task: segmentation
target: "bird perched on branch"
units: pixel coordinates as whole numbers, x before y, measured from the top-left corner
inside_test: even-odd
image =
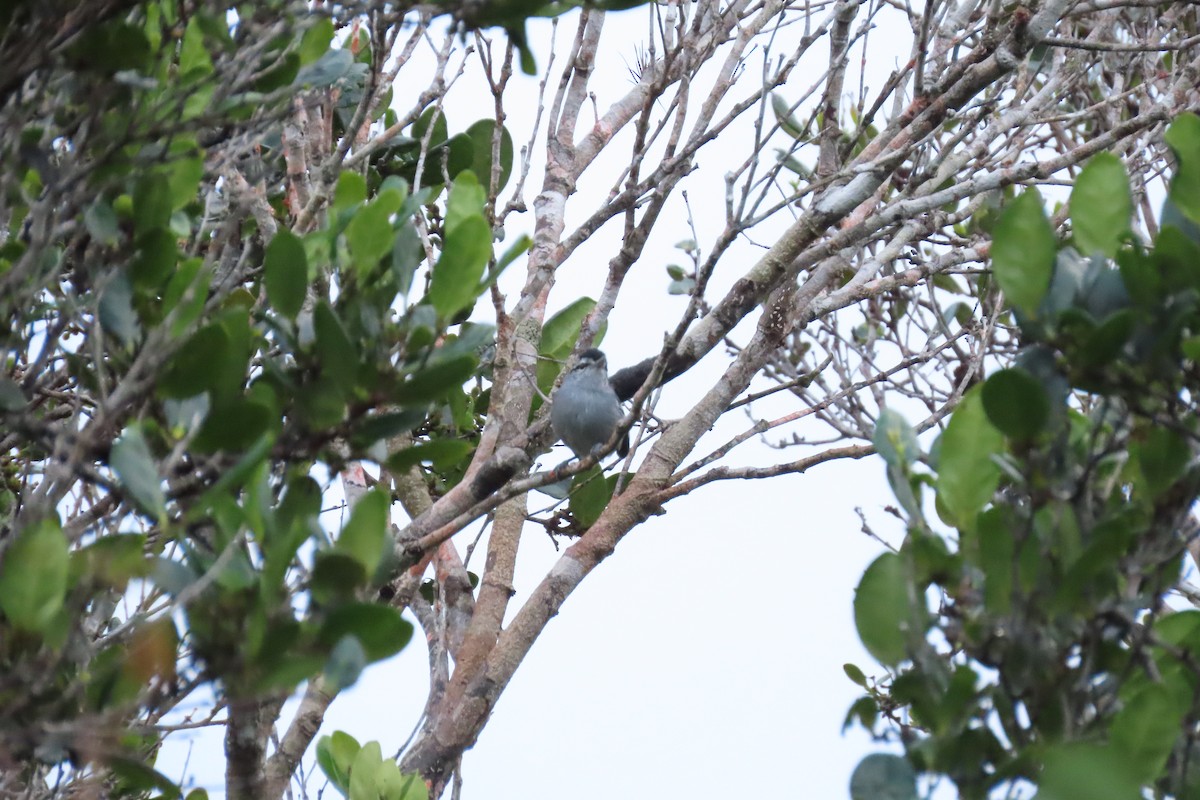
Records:
[[[580,459],[596,452],[609,440],[622,417],[621,405],[609,381],[606,358],[602,351],[593,348],[583,352],[552,397],[551,421],[554,432]],[[628,452],[628,437],[618,446],[618,452],[623,455]]]

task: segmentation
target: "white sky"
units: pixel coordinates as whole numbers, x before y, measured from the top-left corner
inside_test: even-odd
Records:
[[[861,533],[854,507],[863,507],[877,532],[903,535],[880,509],[892,500],[879,458],[825,465],[803,476],[709,485],[633,531],[567,601],[515,674],[476,746],[464,757],[464,797],[491,800],[598,800],[602,798],[847,797],[850,772],[862,756],[877,749],[859,729],[840,734],[845,711],[862,692],[843,675],[842,663],[855,662],[869,675],[881,672],[857,641],[851,607],[854,587],[881,547]],[[341,729],[392,754],[408,738],[424,704],[428,679],[425,646],[419,630],[411,645],[394,659],[372,668],[333,704],[321,733]],[[652,354],[686,305],[686,298],[667,296],[666,263],[686,263],[672,245],[691,236],[678,196],[622,293],[603,345],[613,370]],[[685,180],[704,250],[723,225],[724,173],[745,158],[745,125],[700,152],[698,171]],[[593,87],[601,111],[633,85],[627,69],[645,35],[645,8],[608,16]],[[620,220],[611,222],[563,266],[551,303],[552,312],[585,294],[596,297],[619,242]],[[169,738],[158,767],[220,797],[224,770],[220,735],[211,732]],[[521,546],[510,618],[558,556],[544,532],[529,527]],[[627,147],[610,147],[569,205],[568,227],[593,211],[626,160]],[[666,387],[658,413],[677,417],[717,375],[725,357],[717,350],[697,369]],[[450,131],[461,130],[491,109],[491,100],[477,74],[468,73],[447,99]],[[867,83],[876,87],[907,53],[909,30],[902,24],[873,34]],[[537,80],[517,75],[510,87],[509,125],[517,148],[528,140],[535,107]],[[724,258],[709,293],[715,298],[751,264],[757,252],[743,244]],[[735,451],[734,463],[767,463],[789,456],[754,442]],[[573,13],[559,21],[559,50],[548,92],[552,92],[577,20]],[[549,23],[530,23],[530,38],[541,69],[546,67]],[[731,415],[694,455],[744,429],[746,418]],[[795,95],[819,74],[829,45],[816,46],[815,70],[794,72]],[[523,260],[512,266],[502,283],[512,302],[523,279]],[[396,87],[396,108],[405,108],[423,84],[410,80]],[[530,205],[539,188],[541,153],[537,151],[526,194]],[[507,242],[532,224],[528,214],[510,219]],[[753,62],[735,96],[749,92],[759,73]],[[308,786],[313,798],[325,781],[318,771]],[[474,566],[482,565],[486,539],[476,552]],[[464,550],[477,526],[457,539]],[[592,121],[589,110],[580,122],[580,135]],[[857,75],[851,76],[846,91],[857,91]],[[562,460],[557,450],[542,463]],[[531,509],[547,499],[534,494]]]

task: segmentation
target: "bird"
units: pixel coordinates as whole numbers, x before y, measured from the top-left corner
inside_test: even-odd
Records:
[[[572,450],[576,457],[583,458],[598,452],[611,437],[622,417],[620,402],[609,381],[606,357],[599,349],[592,348],[582,352],[551,398],[551,422],[554,433]],[[628,437],[617,450],[628,452]]]

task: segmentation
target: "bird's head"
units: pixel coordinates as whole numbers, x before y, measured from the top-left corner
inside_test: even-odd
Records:
[[[572,370],[578,372],[594,370],[606,375],[607,373],[607,364],[605,354],[600,350],[595,348],[591,348],[582,352]]]

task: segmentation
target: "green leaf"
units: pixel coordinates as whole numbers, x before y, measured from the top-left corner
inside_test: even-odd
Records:
[[[1152,495],[1158,496],[1171,487],[1183,474],[1191,459],[1191,452],[1187,443],[1180,435],[1169,429],[1158,427],[1147,429],[1144,441],[1134,443],[1131,448]]]
[[[360,587],[364,586],[370,576],[359,559],[352,554],[331,550],[321,550],[315,556],[310,585],[310,590],[313,600],[319,603],[326,604],[349,600]]]
[[[156,229],[167,229],[172,209],[170,187],[167,177],[161,174],[153,173],[142,177],[136,185],[133,194],[134,229],[138,237]]]
[[[676,280],[670,281],[667,288],[668,294],[673,295],[690,295],[695,289],[698,284],[694,278],[688,277],[681,280]]]
[[[982,386],[976,386],[966,394],[953,414],[941,439],[936,486],[940,503],[950,516],[949,522],[961,528],[973,527],[975,515],[992,498],[999,481],[1000,471],[992,456],[1003,450],[1003,436],[988,420],[982,401]]]
[[[121,273],[114,276],[104,289],[100,299],[99,310],[99,320],[103,330],[113,335],[127,346],[140,338],[141,330],[136,312],[133,307],[133,287],[126,274]]]
[[[853,606],[856,627],[860,638],[869,653],[885,666],[895,666],[907,657],[906,644],[910,619],[908,591],[904,564],[900,555],[885,553],[877,558],[866,570],[856,590]]]
[[[18,384],[4,377],[0,377],[0,412],[19,412],[24,409],[26,402],[26,398],[22,390]]]
[[[343,731],[336,731],[330,736],[322,736],[317,743],[317,761],[325,775],[344,796],[349,791],[350,771],[355,758],[362,747],[353,737]]]
[[[889,466],[908,468],[920,455],[920,450],[915,431],[901,414],[891,409],[884,409],[878,419],[873,436],[873,442],[877,451]]]
[[[362,746],[355,758],[350,771],[349,800],[379,800],[380,796],[376,783],[376,778],[382,762],[382,756],[380,744],[374,740]]]
[[[414,408],[401,411],[369,415],[356,419],[350,437],[353,444],[358,447],[368,447],[378,441],[388,439],[400,433],[412,430],[425,420],[426,412],[424,408]]]
[[[378,661],[396,654],[410,642],[413,632],[412,624],[403,619],[398,609],[372,603],[353,603],[339,607],[328,614],[318,633],[318,641],[327,646],[331,646],[346,636],[353,636],[359,641],[370,661]]]
[[[773,113],[782,131],[793,138],[798,139],[806,136],[807,132],[797,119],[793,116],[790,102],[780,94],[776,92],[771,92],[771,105]]]
[[[240,451],[247,449],[265,435],[270,436],[279,425],[279,414],[275,405],[237,395],[216,405],[207,416],[194,442],[195,447],[199,452]]]
[[[112,448],[109,463],[124,487],[142,509],[157,519],[162,519],[165,514],[165,500],[157,465],[139,428],[130,426]]]
[[[204,172],[204,159],[199,155],[183,156],[177,153],[169,165],[168,182],[171,199],[171,211],[175,212],[196,200],[198,187]],[[187,152],[196,152],[197,148],[193,145],[188,146],[192,148]]]
[[[463,386],[464,382],[474,375],[478,364],[474,355],[466,354],[427,367],[409,376],[406,381],[396,388],[392,398],[395,402],[407,405],[418,405],[443,397],[449,390]]]
[[[343,773],[339,770],[331,752],[329,736],[323,736],[317,741],[316,752],[316,762],[329,781],[344,797],[348,792],[349,779],[348,771]]]
[[[1112,745],[1085,743],[1072,743],[1050,747],[1044,758],[1044,765],[1039,782],[1038,800],[1138,800],[1142,797],[1137,772]]]
[[[131,578],[147,576],[151,566],[144,553],[146,538],[143,534],[121,534],[102,537],[76,553],[75,558],[81,572],[89,579],[123,592]]]
[[[1123,751],[1125,763],[1137,770],[1141,781],[1152,781],[1164,767],[1176,741],[1180,737],[1183,718],[1188,709],[1163,684],[1147,684],[1126,700],[1113,721],[1110,730],[1113,746]]]
[[[1029,316],[1034,316],[1049,286],[1054,266],[1057,243],[1053,229],[1043,210],[1041,198],[1035,190],[1027,190],[1004,208],[994,234],[991,252],[995,277],[1011,304]]]
[[[918,492],[920,488],[919,480],[928,478],[928,476],[915,474],[908,464],[899,463],[886,465],[886,473],[888,482],[902,508],[908,516],[909,527],[924,525],[923,512]]]
[[[877,702],[871,696],[864,696],[856,700],[849,710],[843,722],[842,729],[843,733],[848,730],[856,718],[868,732],[872,730],[879,715],[879,708]]]
[[[103,199],[98,198],[85,212],[84,221],[89,234],[100,243],[107,246],[116,245],[120,240],[120,231],[118,219],[111,205]]]
[[[856,767],[851,777],[850,786],[850,795],[853,800],[917,800],[916,774],[906,759],[895,755],[879,753],[874,753],[863,758]]]
[[[1184,356],[1189,360],[1196,362],[1200,361],[1200,336],[1193,335],[1188,337],[1181,342],[1181,350]],[[0,398],[0,409],[4,408],[4,402]]]
[[[1192,113],[1184,113],[1179,116],[1165,132],[1164,139],[1178,158],[1178,168],[1171,182],[1169,194],[1170,198],[1183,213],[1194,222],[1200,223],[1200,117]]]
[[[304,33],[298,51],[302,65],[312,64],[327,52],[335,33],[334,25],[331,19],[327,17],[318,17]]]
[[[304,389],[297,399],[299,414],[311,428],[318,429],[331,427],[342,422],[346,412],[345,391],[330,378],[325,378]]]
[[[1200,245],[1200,224],[1187,218],[1172,199],[1168,196],[1164,198],[1160,213],[1160,228],[1171,226],[1177,227],[1182,234],[1194,244]]]
[[[192,17],[186,26],[182,40],[180,50],[178,78],[182,80],[192,80],[213,72],[213,63],[204,44],[204,35],[197,17]]]
[[[1178,647],[1185,646],[1193,653],[1197,652],[1196,644],[1200,642],[1200,611],[1190,609],[1171,613],[1166,613],[1155,622],[1154,633],[1157,639],[1167,644]]]
[[[396,191],[387,191],[382,193],[371,202],[357,211],[347,226],[345,233],[347,243],[358,275],[363,278],[371,273],[383,257],[392,251],[396,233],[389,219],[398,209],[403,200]]]
[[[474,142],[465,134],[457,134],[439,147],[430,151],[421,183],[426,186],[434,186],[445,183],[447,175],[455,184],[462,175],[470,174],[472,178],[476,177],[470,170],[475,157]]]
[[[475,445],[471,442],[462,440],[443,438],[410,447],[391,455],[387,461],[388,469],[395,472],[402,472],[420,463],[429,462],[438,470],[448,470],[460,462],[474,451]]]
[[[398,295],[406,298],[411,288],[416,269],[425,256],[419,236],[414,223],[410,220],[405,220],[399,224],[393,244],[391,269],[396,281]]]
[[[492,119],[481,119],[470,126],[465,133],[473,142],[473,161],[470,168],[485,189],[490,185],[492,170],[493,141],[497,123]],[[500,126],[500,171],[496,191],[499,192],[507,183],[511,174],[514,152],[512,139],[507,128]]]
[[[528,44],[523,24],[518,27],[505,29],[513,43],[517,47],[519,55],[519,62],[523,73],[532,77],[537,74],[536,60]]]
[[[975,544],[972,561],[984,575],[984,605],[991,613],[999,615],[1008,613],[1011,608],[1014,588],[1013,577],[1015,546],[1011,521],[1011,510],[1005,506],[989,508],[980,514],[973,537]]]
[[[166,776],[136,758],[120,755],[109,755],[104,763],[116,779],[116,784],[113,788],[113,796],[121,797],[134,796],[148,796],[148,790],[156,789],[161,793],[156,796],[168,800],[173,800],[182,796],[181,790]]]
[[[142,289],[159,287],[174,273],[179,254],[175,237],[169,230],[158,228],[149,231],[138,239],[138,251],[132,262],[130,274],[136,287]]]
[[[577,340],[584,319],[595,308],[595,301],[587,297],[581,297],[551,317],[543,326],[540,347],[541,354],[552,358],[565,359],[573,348]]]
[[[1070,196],[1070,209],[1074,239],[1078,249],[1084,256],[1099,252],[1111,258],[1116,255],[1122,237],[1129,233],[1133,209],[1128,176],[1120,159],[1111,153],[1103,152],[1091,158],[1077,178]]]
[[[280,228],[265,250],[264,259],[264,278],[268,299],[275,310],[293,320],[301,309],[305,298],[308,282],[307,256],[302,241],[286,228]]]
[[[995,372],[983,385],[982,402],[988,418],[997,429],[1009,437],[1019,440],[1031,439],[1044,429],[1050,414],[1050,402],[1046,391],[1035,377],[1019,366]]]
[[[180,263],[174,275],[168,283],[163,298],[162,305],[164,312],[172,314],[170,330],[171,336],[179,336],[195,322],[203,311],[212,275],[211,269],[204,266],[203,260],[199,258],[191,258]]]
[[[606,507],[611,499],[618,476],[614,475],[606,479],[598,465],[574,477],[569,502],[569,509],[578,523],[586,529],[595,523]]]
[[[281,588],[297,551],[303,542],[308,539],[316,526],[320,508],[321,492],[319,487],[310,476],[301,476],[290,481],[276,514],[274,530],[269,529],[264,544],[265,555],[262,570],[261,584],[267,590]]]
[[[343,394],[350,394],[356,384],[359,363],[357,351],[346,330],[328,303],[321,301],[314,310],[314,325],[316,336],[316,347],[320,360],[322,372],[330,376],[336,383]]]
[[[221,324],[211,324],[197,331],[176,353],[168,362],[166,369],[156,387],[162,397],[178,399],[194,396],[217,385],[220,378],[221,367],[229,347],[229,337]]]
[[[367,190],[365,178],[359,174],[351,171],[343,171],[340,175],[335,190],[332,210],[338,213],[366,200]]]
[[[486,194],[477,177],[472,172],[464,172],[455,179],[448,198],[445,225],[448,235],[452,235],[454,231],[462,222],[476,218],[482,219],[486,200]]]
[[[376,776],[376,782],[380,797],[386,800],[428,800],[428,788],[420,775],[411,773],[406,775],[401,773],[398,764],[390,759],[384,759]]]
[[[852,663],[845,663],[843,666],[843,671],[852,682],[864,688],[867,686],[867,678],[860,668]]]
[[[377,487],[363,495],[354,507],[336,542],[335,550],[350,555],[362,564],[368,576],[373,574],[383,556],[384,548],[389,542],[389,514],[390,504],[388,496]]]
[[[294,85],[310,88],[320,88],[329,86],[348,74],[354,61],[353,54],[347,49],[328,50],[315,61],[302,67],[297,73],[293,81]]]
[[[1157,308],[1163,289],[1163,278],[1152,254],[1146,253],[1139,248],[1123,250],[1118,256],[1118,263],[1123,282],[1135,302],[1146,308]],[[1160,239],[1165,231],[1161,230]]]
[[[159,587],[172,596],[177,596],[189,587],[195,584],[199,577],[187,564],[163,557],[154,560],[151,572],[151,580]]]
[[[1119,356],[1122,350],[1137,328],[1138,319],[1133,309],[1114,313],[1089,335],[1077,354],[1076,365],[1088,369],[1103,367]]]
[[[139,27],[120,21],[83,26],[82,34],[68,49],[69,56],[86,70],[103,70],[113,72],[123,70],[138,70],[144,67],[150,52],[150,44],[144,31]]]
[[[1151,266],[1161,277],[1162,284],[1168,293],[1192,290],[1200,290],[1200,249],[1179,227],[1172,226],[1161,229],[1151,254]]]
[[[423,140],[432,122],[433,128],[429,142],[429,147],[434,147],[448,140],[448,127],[445,114],[441,108],[436,106],[431,106],[425,110],[413,125],[411,137],[419,142]]]
[[[473,303],[480,290],[480,281],[492,253],[490,228],[482,216],[475,215],[463,219],[452,229],[448,229],[442,253],[433,269],[429,294],[430,301],[442,319],[451,319],[458,312]]]
[[[68,581],[69,557],[68,542],[62,531],[57,517],[48,517],[28,525],[13,539],[0,563],[0,609],[14,626],[29,632],[42,632],[62,609]]]

